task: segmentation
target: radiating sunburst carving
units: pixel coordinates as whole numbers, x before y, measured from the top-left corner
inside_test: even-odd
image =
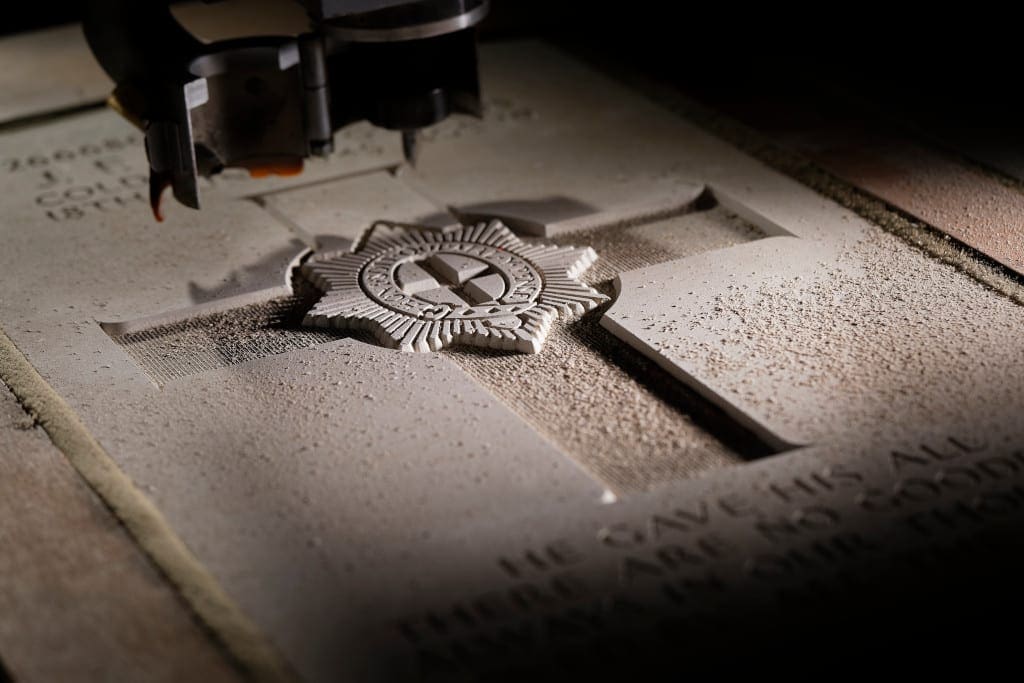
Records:
[[[436,351],[453,343],[538,353],[557,317],[572,321],[608,298],[576,279],[598,258],[593,249],[524,243],[498,220],[443,232],[433,230],[384,225],[386,230],[375,228],[366,242],[353,251],[332,252],[314,256],[301,270],[323,294],[305,318],[304,324],[312,326],[370,330],[382,345],[406,351]]]

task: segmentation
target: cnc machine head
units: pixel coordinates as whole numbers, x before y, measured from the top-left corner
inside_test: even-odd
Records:
[[[157,216],[160,196],[170,186],[177,201],[199,209],[198,176],[212,176],[227,167],[243,167],[255,174],[299,172],[306,156],[330,154],[334,131],[361,119],[402,134],[406,159],[415,159],[415,132],[455,113],[481,115],[474,26],[486,15],[489,0],[301,0],[309,16],[309,31],[298,36],[262,37],[203,43],[177,23],[166,0],[87,0],[84,25],[87,40],[98,61],[117,84],[110,103],[144,131],[150,167],[150,198]]]

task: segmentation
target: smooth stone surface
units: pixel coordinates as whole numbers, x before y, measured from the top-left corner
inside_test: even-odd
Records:
[[[1020,133],[1005,126],[1006,116],[975,109],[967,97],[961,111],[952,111],[946,106],[936,107],[924,93],[916,92],[908,99],[886,97],[887,111],[864,111],[859,104],[820,95],[813,109],[800,99],[793,101],[785,95],[771,103],[749,98],[718,102],[746,124],[756,129],[774,145],[790,147],[822,169],[859,190],[869,193],[1014,271],[1024,273],[1024,196],[1014,184],[974,165],[948,149],[1020,179]],[[921,133],[935,144],[933,148],[912,139]],[[902,120],[902,125],[894,126],[892,122]]]
[[[496,216],[521,233],[544,236],[684,211],[703,192],[703,183],[675,153],[683,146],[676,143],[677,133],[685,123],[543,44],[490,44],[481,54],[481,72],[494,96],[486,101],[484,123],[461,118],[448,121],[424,133],[419,162],[411,179],[468,220]],[[675,130],[667,136],[665,125]]]
[[[422,292],[417,295],[420,298],[435,304],[442,305],[449,305],[453,307],[465,307],[468,303],[452,290],[444,287],[440,287],[435,289]]]
[[[435,289],[441,286],[434,277],[414,262],[407,262],[398,267],[396,278],[404,293],[412,295]]]
[[[356,240],[377,221],[410,224],[442,229],[459,223],[443,206],[434,203],[416,192],[390,172],[378,171],[278,192],[264,196],[261,200],[269,210],[318,242],[324,242],[326,237],[342,238],[351,242]]]
[[[0,294],[4,312],[3,326],[12,334],[26,326],[54,336],[53,326],[73,326],[93,317],[101,322],[122,323],[187,310],[196,312],[290,292],[286,267],[309,247],[253,203],[210,196],[202,213],[175,206],[162,224],[153,220],[144,200],[146,175],[137,169],[145,163],[135,132],[106,111],[0,136],[0,155],[21,158],[40,150],[82,149],[97,150],[66,161],[55,161],[41,169],[27,167],[8,175],[6,202],[0,222],[4,243],[0,261],[6,284]],[[40,272],[39,258],[45,258],[45,275]]]
[[[45,114],[85,105],[102,102],[113,88],[113,84],[92,56],[80,26],[68,25],[0,38],[0,92],[4,93],[0,101],[0,124],[26,117]]]
[[[438,270],[447,281],[453,284],[462,284],[488,270],[488,264],[478,259],[450,254],[436,254],[429,259],[430,264]]]
[[[638,195],[649,195],[641,200],[629,200],[618,203],[611,201],[605,202],[603,197],[590,205],[563,198],[535,201],[512,200],[484,202],[455,207],[457,212],[467,222],[494,217],[501,219],[522,234],[547,237],[603,227],[649,222],[690,211],[705,189],[703,185],[681,183],[673,187],[649,189],[635,188]]]
[[[501,276],[495,273],[476,278],[467,283],[464,290],[474,303],[478,305],[499,299],[504,293],[506,288],[504,280]]]

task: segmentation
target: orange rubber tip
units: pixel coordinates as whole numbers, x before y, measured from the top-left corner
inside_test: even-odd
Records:
[[[258,165],[248,168],[252,178],[264,178],[272,176],[282,176],[286,177],[298,175],[302,172],[304,166],[302,158],[294,161],[277,162],[272,164]]]

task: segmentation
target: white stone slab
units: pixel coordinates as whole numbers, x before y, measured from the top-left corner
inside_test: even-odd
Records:
[[[332,680],[358,656],[358,623],[345,605],[354,597],[343,578],[352,564],[396,560],[410,541],[427,538],[440,524],[514,518],[518,511],[570,498],[598,502],[604,489],[454,365],[438,355],[416,359],[349,340],[192,376],[157,387],[109,335],[287,292],[289,267],[308,246],[293,232],[253,202],[234,199],[231,192],[209,191],[202,212],[172,207],[164,224],[154,223],[145,204],[142,148],[130,128],[111,113],[98,111],[0,136],[0,156],[27,159],[36,152],[46,153],[45,169],[26,163],[7,176],[0,249],[0,324],[45,378],[67,400],[115,460],[157,503],[186,543],[309,680]],[[330,167],[341,175],[360,168],[342,163]]]
[[[333,237],[354,241],[377,221],[412,224],[441,229],[459,223],[443,206],[437,205],[413,190],[387,171],[378,171],[320,183],[297,189],[290,189],[266,195],[262,199],[268,209],[315,240]]]
[[[44,114],[89,104],[102,102],[113,88],[113,84],[92,56],[79,25],[69,25],[0,38],[0,94],[0,124],[25,117]]]
[[[536,200],[504,200],[480,202],[463,205],[457,204],[452,208],[467,222],[499,218],[524,235],[553,236],[577,231],[623,224],[633,224],[652,221],[687,212],[704,191],[704,186],[688,183],[680,183],[666,188],[657,183],[653,189],[631,188],[632,193],[647,197],[637,200],[594,192],[595,200],[589,203],[565,197],[553,197]],[[495,183],[505,187],[521,187],[522,183],[511,179],[516,172],[523,173],[523,168],[508,168],[503,165],[500,172],[509,174],[510,178]],[[600,183],[583,183],[573,196],[591,194],[594,187],[600,187]],[[570,181],[559,177],[559,187]],[[562,174],[572,178],[572,172]]]
[[[703,183],[670,153],[679,147],[661,131],[632,126],[631,109],[639,104],[642,117],[653,111],[663,120],[673,118],[544,45],[496,44],[481,53],[481,71],[488,95],[483,123],[460,119],[444,123],[425,134],[415,174],[410,178],[471,221],[486,217],[497,217],[522,233],[544,236],[642,218],[649,219],[684,211],[703,191]]]
[[[982,438],[992,428],[1015,423],[1024,403],[1019,381],[1024,374],[1024,342],[1018,332],[1024,322],[1024,310],[1009,300],[997,297],[948,266],[936,263],[898,239],[875,228],[858,242],[841,244],[777,237],[624,273],[617,278],[618,298],[601,323],[780,448],[844,438],[892,438],[943,424],[973,438]]]
[[[1020,439],[1019,400],[1009,380],[1020,375],[1020,348],[1007,340],[1007,319],[1020,329],[1015,306],[888,238],[873,245],[848,213],[545,47],[501,46],[484,48],[483,70],[495,115],[483,123],[459,123],[424,145],[425,178],[446,201],[532,200],[559,193],[602,208],[628,205],[644,192],[706,183],[713,195],[770,232],[815,240],[775,239],[674,263],[654,281],[622,287],[621,305],[641,298],[654,320],[632,331],[638,339],[668,338],[683,309],[707,313],[707,319],[689,317],[717,344],[712,328],[737,348],[737,366],[713,378],[720,396],[782,350],[783,371],[763,377],[767,392],[787,391],[798,378],[803,336],[842,341],[838,376],[867,350],[889,347],[895,379],[913,376],[945,393],[900,393],[900,383],[859,383],[891,399],[873,431],[851,432],[861,443],[807,449],[617,500],[441,354],[404,355],[349,339],[181,378],[157,388],[97,323],[194,304],[186,283],[194,279],[207,290],[239,272],[237,293],[283,282],[286,269],[267,255],[292,244],[293,234],[227,190],[199,215],[177,208],[159,229],[143,214],[109,201],[77,219],[50,219],[37,199],[51,181],[61,188],[46,203],[107,173],[94,159],[56,164],[75,184],[41,175],[11,176],[0,223],[1,325],[137,484],[150,495],[187,544],[308,680],[406,680],[434,654],[468,672],[489,660],[486,643],[497,642],[522,664],[538,660],[520,644],[557,641],[550,616],[583,619],[599,646],[610,624],[630,623],[611,611],[621,598],[647,605],[712,573],[737,594],[765,601],[778,586],[761,574],[782,564],[775,556],[848,529],[865,535],[879,554],[929,542],[900,520],[901,535],[892,533],[893,515],[925,514],[941,501],[974,506],[976,497],[1019,482],[1024,464],[1010,471]],[[772,296],[775,270],[814,275],[809,287],[842,281],[832,292],[877,291],[890,301],[911,291],[911,325],[881,329],[870,299]],[[116,127],[108,114],[95,114],[0,138],[3,157],[80,144]],[[807,308],[824,303],[859,316],[811,328]],[[762,289],[728,290],[731,252],[759,248],[735,278]],[[755,306],[761,325],[736,325],[729,295]],[[715,245],[740,238],[739,231],[696,227],[688,234]],[[910,499],[906,482],[921,479],[940,492],[924,502]],[[992,480],[977,463],[981,458],[1002,458],[1005,476]],[[796,524],[796,535],[776,543],[763,529]],[[979,475],[976,484],[949,473],[953,458]],[[967,444],[977,424],[989,428],[983,447]],[[808,391],[822,411],[836,408],[830,395]],[[493,626],[516,626],[513,636],[490,641]],[[700,223],[681,219],[657,225],[659,240],[674,226]],[[865,319],[880,341],[850,330]],[[797,421],[785,438],[805,440],[805,424]],[[644,466],[643,435],[631,461]],[[987,381],[991,400],[974,400]],[[794,580],[816,578],[814,564]],[[695,279],[692,298],[678,283]],[[734,390],[745,401],[760,388]],[[502,176],[499,160],[519,170]],[[582,390],[579,416],[589,415]],[[818,270],[817,257],[837,272]],[[592,133],[592,153],[580,142]],[[684,600],[682,617],[697,609]],[[942,463],[930,454],[952,452]],[[764,346],[742,339],[748,331]]]
[[[802,247],[835,267],[840,256],[858,249],[871,253],[865,259],[879,259],[866,245],[879,231],[858,217],[626,90],[571,61],[553,58],[543,47],[517,50],[517,46],[497,46],[482,59],[482,68],[499,86],[489,91],[506,105],[498,115],[503,126],[448,124],[437,129],[435,142],[425,145],[414,183],[463,212],[470,213],[474,204],[507,214],[509,205],[517,203],[521,220],[509,219],[520,230],[539,232],[558,225],[578,229],[590,220],[582,210],[576,219],[567,215],[580,206],[564,198],[547,202],[549,188],[572,188],[567,199],[576,200],[585,195],[602,197],[591,202],[599,210],[589,216],[606,217],[615,225],[644,220],[643,201],[636,200],[665,180],[702,188],[724,209],[757,226],[767,235],[786,235],[814,241]],[[719,387],[702,379],[707,373],[678,369],[678,364],[665,359],[649,330],[628,330],[612,325],[624,338],[641,347],[661,364],[670,367],[779,447],[811,442],[841,430],[838,426],[809,429],[780,419],[780,408],[764,404],[755,411],[753,404],[770,400],[782,389],[764,384],[764,396],[750,389]],[[705,279],[675,278],[692,290],[706,290],[722,280],[729,263],[715,254],[698,258]],[[640,299],[651,294],[650,285],[634,284],[631,274],[623,279],[640,290],[629,295]],[[677,322],[670,316],[682,313],[682,304],[673,300],[678,309],[659,311],[667,324]],[[811,267],[797,258],[779,264],[780,270]],[[771,363],[774,345],[763,339],[762,363]],[[805,397],[805,414],[822,396]],[[738,253],[757,254],[768,245],[741,249]],[[660,277],[669,273],[672,267],[659,265],[654,272]],[[615,322],[621,303],[614,306],[608,322]],[[612,166],[622,172],[618,183],[612,181]],[[693,261],[674,265],[686,274]],[[815,424],[834,422],[822,412]],[[545,220],[534,211],[551,211]],[[753,374],[741,380],[753,384]],[[748,264],[734,264],[739,272]],[[846,264],[851,273],[859,266]]]

